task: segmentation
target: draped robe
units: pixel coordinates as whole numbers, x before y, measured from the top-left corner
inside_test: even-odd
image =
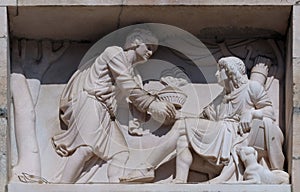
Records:
[[[76,71],[67,84],[62,94],[60,102],[60,117],[63,122],[68,128],[65,132],[54,136],[52,140],[53,145],[57,153],[61,156],[67,156],[72,155],[79,146],[87,146],[91,147],[94,153],[102,159],[107,160],[111,158],[116,154],[128,150],[126,141],[120,129],[119,123],[115,116],[116,108],[116,85],[124,93],[128,96],[133,105],[139,110],[143,112],[147,111],[150,104],[155,98],[140,87],[139,83],[135,81],[132,64],[128,62],[126,55],[122,48],[114,46],[115,47],[108,47],[100,56],[96,58],[93,64],[89,67],[85,69]]]
[[[271,101],[268,96],[264,88],[256,81],[249,80],[249,81],[229,94],[222,93],[209,105],[204,110],[203,116],[204,114],[205,119],[198,119],[188,118],[185,120],[188,139],[195,152],[212,163],[218,165],[222,164],[227,165],[232,159],[231,157],[237,161],[236,148],[238,146],[247,145],[247,141],[248,133],[241,135],[238,134],[238,128],[241,115],[254,109],[263,109],[262,111],[264,119],[268,119],[265,123],[267,137],[275,137],[269,141],[274,143],[268,143],[268,151],[271,164],[273,169],[283,169],[284,157],[281,150],[283,140],[283,136],[280,129],[274,122],[275,119]]]

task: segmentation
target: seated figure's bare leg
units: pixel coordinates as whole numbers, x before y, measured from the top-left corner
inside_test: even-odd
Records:
[[[78,179],[86,161],[90,159],[93,155],[95,153],[93,153],[91,148],[87,146],[81,146],[83,147],[79,147],[71,156],[69,156],[61,178],[61,183],[75,183]]]
[[[158,147],[154,147],[147,159],[147,161],[142,163],[134,170],[127,175],[121,178],[120,181],[123,182],[151,182],[154,178],[154,168],[165,158],[176,149],[176,147],[177,141],[180,135],[179,130],[181,127],[184,128],[184,121],[180,120],[176,121],[171,130],[163,137],[162,138],[163,143],[160,143]]]
[[[153,151],[152,151],[147,159],[147,164],[151,165],[154,167],[158,165],[163,159],[175,150],[177,145],[177,141],[180,135],[179,129],[184,129],[185,124],[184,121],[185,120],[177,120],[170,131],[164,136],[162,138],[163,143],[160,143],[158,147],[153,149]]]
[[[110,182],[117,182],[121,181],[119,179],[124,175],[124,171],[125,169],[126,163],[129,157],[129,152],[125,151],[117,154],[113,156],[112,160],[109,165],[108,168],[107,173],[109,181]]]
[[[193,159],[192,155],[188,147],[189,145],[186,135],[181,135],[178,140],[177,142],[176,155],[176,177],[174,181],[172,182],[177,183],[187,183],[188,175],[190,167],[192,163]]]

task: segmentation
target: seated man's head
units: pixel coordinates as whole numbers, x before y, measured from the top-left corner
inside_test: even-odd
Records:
[[[243,84],[246,82],[247,82],[246,70],[244,62],[240,59],[236,57],[231,56],[229,57],[224,57],[218,60],[218,71],[216,72],[216,76],[220,85],[226,86],[226,83],[231,82],[232,82],[234,87],[237,88],[242,84]]]
[[[125,45],[124,46],[124,50],[135,50],[137,57],[139,57],[139,62],[143,62],[147,61],[152,54],[156,51],[158,44],[158,39],[148,30],[137,28],[131,33],[127,36]]]

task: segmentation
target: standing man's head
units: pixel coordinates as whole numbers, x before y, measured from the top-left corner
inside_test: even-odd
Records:
[[[124,47],[125,50],[134,49],[138,46],[143,43],[150,46],[151,45],[153,49],[152,51],[154,51],[157,49],[158,43],[158,39],[153,35],[151,31],[145,29],[137,28],[134,30],[127,36],[126,41]]]
[[[158,39],[153,35],[151,31],[144,29],[137,28],[131,33],[127,36],[126,41],[124,46],[124,50],[134,50],[141,61],[147,61],[151,55],[155,52],[158,46]]]

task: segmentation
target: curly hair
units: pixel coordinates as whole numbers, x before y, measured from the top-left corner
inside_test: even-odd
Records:
[[[228,56],[230,57],[224,57],[220,59],[219,59],[218,63],[220,67],[224,68],[228,76],[233,82],[236,86],[240,86],[242,84],[246,83],[248,79],[246,76],[246,68],[244,62],[240,59],[236,57],[232,56]]]
[[[142,43],[148,44],[155,45],[155,49],[157,49],[158,41],[158,39],[153,35],[151,31],[145,29],[137,28],[134,31],[127,36],[126,41],[124,47],[125,50],[133,49]]]

